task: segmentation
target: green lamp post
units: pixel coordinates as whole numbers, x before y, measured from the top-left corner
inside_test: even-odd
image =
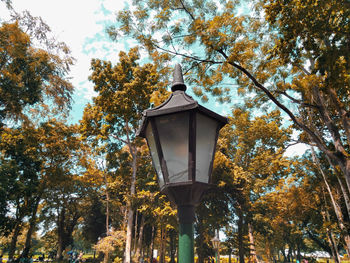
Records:
[[[218,231],[217,234],[214,238],[211,239],[211,240],[213,247],[215,250],[215,262],[218,263],[220,262],[218,257],[219,253],[217,252],[219,252],[220,244],[220,240],[218,235]]]
[[[172,93],[168,99],[162,104],[157,107],[150,109],[144,111],[138,135],[146,139],[148,144],[154,167],[156,171],[161,192],[165,193],[171,202],[177,205],[179,224],[179,244],[178,255],[179,263],[194,263],[194,248],[193,225],[195,218],[195,207],[199,204],[204,193],[210,186],[211,180],[211,174],[215,152],[215,148],[219,131],[228,121],[228,119],[200,105],[191,97],[185,93],[186,89],[183,79],[181,66],[178,63],[175,67],[172,88]]]

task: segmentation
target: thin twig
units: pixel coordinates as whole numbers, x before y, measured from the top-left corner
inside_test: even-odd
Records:
[[[318,109],[320,108],[316,105],[311,104],[303,102],[300,100],[296,99],[292,97],[284,91],[278,91],[276,92],[285,96],[293,102],[296,103],[300,104],[302,106],[310,107]]]
[[[189,14],[193,21],[194,19],[195,21],[195,17],[192,15],[191,11],[190,13],[189,11],[185,6],[182,0],[180,0],[180,1],[182,5],[184,11],[185,9],[185,12]]]

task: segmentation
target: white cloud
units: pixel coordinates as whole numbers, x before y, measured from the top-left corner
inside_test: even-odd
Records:
[[[114,22],[115,18],[115,13],[125,6],[118,1],[112,0],[61,0],[57,1],[39,0],[13,0],[13,6],[16,11],[21,11],[28,10],[34,16],[40,16],[50,27],[54,35],[58,40],[66,43],[70,48],[74,57],[78,60],[72,71],[72,77],[76,78],[78,71],[76,68],[80,68],[84,67],[88,69],[90,65],[90,59],[94,57],[103,58],[107,55],[115,52],[119,53],[119,50],[124,49],[123,44],[113,45],[104,33],[105,29],[103,25]],[[86,48],[87,39],[92,39],[94,42],[88,41],[88,48],[92,51],[87,54],[83,52]],[[5,13],[5,8],[1,8],[0,15],[2,18]],[[91,48],[96,42],[95,51]],[[100,38],[95,36],[100,34]]]
[[[72,52],[72,56],[76,59],[75,65],[71,67],[70,77],[72,82],[76,89],[76,99],[85,101],[89,101],[95,94],[92,83],[88,81],[88,77],[91,73],[90,70],[90,63],[92,58],[97,58],[110,60],[114,62],[118,59],[118,55],[121,50],[126,50],[128,42],[120,43],[112,42],[108,37],[105,31],[105,26],[115,22],[115,16],[118,11],[125,7],[126,0],[124,2],[113,0],[49,0],[13,0],[12,5],[17,12],[21,12],[27,10],[34,16],[40,16],[50,27],[54,36],[60,41],[64,42],[68,45]],[[0,18],[4,19],[8,19],[9,15],[3,2],[0,2]],[[84,103],[78,100],[77,104]],[[72,114],[80,115],[81,112]]]
[[[300,143],[289,147],[284,154],[285,156],[290,157],[300,156],[304,154],[310,148],[309,146],[305,144]]]
[[[300,156],[304,154],[309,148],[311,147],[306,144],[300,143],[298,143],[294,145],[289,147],[288,148],[284,154],[285,156],[290,157]],[[297,141],[298,137],[300,133],[301,132],[295,131],[293,131],[292,138],[293,140]]]

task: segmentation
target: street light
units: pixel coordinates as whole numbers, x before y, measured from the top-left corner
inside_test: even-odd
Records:
[[[219,234],[217,231],[217,235],[215,237],[211,239],[213,247],[215,250],[215,257],[216,261],[214,262],[218,263],[219,261],[218,257],[219,253],[217,252],[219,252],[220,244]]]
[[[157,107],[150,109],[144,111],[138,135],[147,139],[148,146],[157,175],[161,191],[166,194],[171,202],[177,205],[180,226],[179,231],[179,263],[190,263],[194,262],[194,253],[193,224],[195,217],[195,207],[199,204],[203,194],[209,188],[211,181],[211,174],[218,135],[220,129],[228,122],[227,118],[220,115],[200,105],[191,97],[185,93],[186,89],[183,79],[181,66],[178,63],[175,67],[173,81],[171,88],[173,92],[165,102]]]

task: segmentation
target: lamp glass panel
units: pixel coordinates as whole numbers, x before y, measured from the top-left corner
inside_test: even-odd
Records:
[[[189,114],[190,113],[186,112],[179,113],[161,116],[157,117],[155,120],[158,132],[159,138],[167,168],[168,167],[169,183],[174,183],[185,182],[189,181],[188,176],[188,166],[189,132]]]
[[[214,249],[219,249],[220,245],[220,240],[216,237],[211,240],[213,245]]]
[[[156,170],[159,183],[159,184],[161,188],[164,184],[164,179],[159,159],[158,151],[157,149],[155,140],[151,125],[151,123],[148,123],[146,130],[146,137],[151,155],[153,163],[154,166]]]
[[[197,124],[196,131],[196,181],[205,183],[209,183],[209,176],[210,176],[209,172],[210,166],[214,156],[214,148],[216,141],[216,136],[218,123],[215,119],[211,118],[197,112],[196,119]]]

